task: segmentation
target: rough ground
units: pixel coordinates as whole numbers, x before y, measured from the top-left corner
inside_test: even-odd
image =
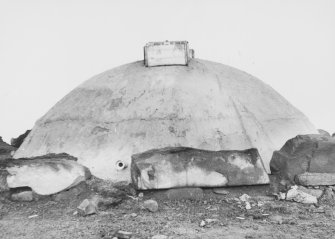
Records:
[[[134,238],[150,238],[154,235],[161,234],[175,238],[281,238],[335,238],[335,224],[333,212],[333,207],[329,204],[314,206],[282,201],[266,201],[271,198],[266,197],[268,186],[254,186],[252,187],[242,187],[226,188],[229,194],[225,195],[214,194],[211,189],[206,189],[204,199],[197,201],[188,200],[180,201],[166,201],[165,191],[144,192],[144,199],[154,199],[158,201],[160,211],[153,213],[141,208],[141,200],[131,199],[125,200],[117,206],[94,215],[84,217],[79,215],[73,215],[81,201],[89,195],[90,191],[85,192],[77,197],[59,202],[53,201],[47,198],[32,202],[12,202],[3,198],[1,199],[0,232],[0,238],[4,239],[9,238],[44,238],[112,238],[113,232],[119,229],[132,232]],[[260,205],[253,205],[251,210],[246,210],[244,205],[238,203],[236,199],[244,193],[250,195],[254,203]],[[200,226],[201,221],[207,219],[217,219],[211,222],[205,222],[205,226]],[[30,218],[33,214],[38,216]]]

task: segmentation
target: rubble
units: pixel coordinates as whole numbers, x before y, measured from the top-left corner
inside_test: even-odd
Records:
[[[80,205],[76,208],[78,209],[80,214],[85,216],[95,214],[97,213],[97,202],[88,199],[84,199]]]
[[[155,212],[158,211],[158,205],[157,201],[153,200],[147,200],[143,202],[143,207],[149,211],[151,212]]]
[[[284,199],[289,201],[293,201],[301,203],[311,204],[315,204],[318,202],[316,197],[307,193],[303,192],[304,191],[299,190],[298,186],[292,186],[290,190],[288,190],[286,194]]]
[[[272,215],[268,217],[271,222],[274,222],[278,224],[282,224],[283,222],[283,220],[282,216],[278,215]]]
[[[243,195],[239,197],[239,201],[240,200],[243,202],[245,202],[249,200],[250,198],[250,196],[246,194],[243,194]]]
[[[114,198],[110,197],[108,198],[104,198],[98,195],[94,195],[89,198],[83,200],[81,204],[77,207],[78,210],[81,215],[86,216],[98,213],[99,210],[105,210],[111,207],[118,205],[122,200],[121,198]]]
[[[265,184],[269,183],[269,178],[265,170],[261,159],[257,149],[250,149],[242,151],[230,150],[232,151],[212,151],[181,147],[167,147],[167,148],[151,150],[138,154],[132,155],[131,172],[132,181],[135,187],[140,190],[173,188],[182,187],[214,187],[231,186],[246,185]]]

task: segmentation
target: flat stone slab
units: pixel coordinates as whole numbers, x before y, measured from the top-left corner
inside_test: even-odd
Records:
[[[311,173],[305,172],[307,173],[300,174],[296,176],[295,181],[299,184],[305,186],[322,186],[335,185],[335,173]]]
[[[157,149],[148,151],[138,154],[132,155],[131,172],[131,176],[134,186],[141,190],[154,189],[160,189],[184,187],[216,187],[263,184],[269,183],[269,178],[265,170],[260,156],[257,149],[250,149],[242,151],[233,150],[229,151],[211,151],[182,147],[166,147],[168,148]]]
[[[7,184],[9,188],[25,187],[29,187],[36,193],[40,195],[48,195],[57,193],[75,186],[89,178],[91,175],[88,169],[78,163],[70,157],[60,154],[62,155],[42,156],[30,159],[12,159],[1,162],[0,168],[4,168],[8,172],[7,179]]]

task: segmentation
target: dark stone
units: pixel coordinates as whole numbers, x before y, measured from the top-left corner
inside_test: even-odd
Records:
[[[192,148],[180,147],[167,147],[167,148],[151,150],[138,154],[132,155],[131,172],[132,181],[135,187],[142,190],[151,189],[158,189],[184,187],[215,187],[262,184],[269,184],[269,179],[257,149],[250,149],[242,151],[233,150],[227,151],[215,151],[201,150]]]
[[[292,184],[299,183],[299,180],[297,176],[307,172],[312,173],[326,173],[331,174],[335,173],[335,139],[321,135],[300,135],[287,141],[283,147],[279,151],[275,151],[270,162],[271,173],[275,175],[279,179],[276,181],[288,181]]]
[[[28,130],[23,134],[22,134],[16,138],[12,138],[11,141],[11,145],[16,148],[19,148],[23,142],[24,140],[28,135],[31,131],[32,130]]]
[[[0,137],[0,161],[5,160],[3,159],[8,159],[12,158],[12,152],[16,150],[16,148],[10,145],[3,141],[1,135]]]
[[[128,182],[122,182],[124,181],[118,182],[114,182],[107,180],[103,180],[96,178],[95,178],[89,182],[92,189],[94,191],[98,193],[104,197],[126,198],[129,196],[136,196],[136,191],[132,185]]]
[[[7,182],[7,176],[10,174],[7,172],[8,171],[0,168],[0,192],[10,191],[9,190],[9,188]]]
[[[203,190],[200,188],[177,188],[173,189],[169,189],[166,193],[168,199],[171,200],[183,200],[187,199],[194,200],[202,200],[204,196]]]
[[[52,199],[55,201],[68,201],[72,200],[76,198],[80,195],[88,190],[88,188],[86,182],[81,182],[81,183],[72,188],[63,191],[59,193],[52,195]]]

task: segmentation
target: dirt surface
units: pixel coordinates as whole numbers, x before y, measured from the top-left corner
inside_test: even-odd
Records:
[[[158,234],[169,236],[169,238],[285,238],[335,238],[335,225],[333,207],[328,203],[317,205],[309,205],[292,202],[270,200],[273,198],[266,196],[269,186],[254,186],[252,187],[240,187],[226,188],[228,195],[221,195],[213,193],[212,189],[204,189],[204,199],[196,201],[191,200],[175,201],[170,201],[166,199],[165,191],[144,192],[143,200],[135,197],[125,200],[119,205],[90,216],[74,215],[80,202],[93,193],[89,190],[76,197],[58,202],[53,200],[49,197],[31,202],[13,202],[2,197],[0,207],[0,239],[39,238],[113,238],[114,232],[118,230],[133,232],[133,238],[149,238]],[[153,213],[142,208],[142,202],[147,199],[155,199],[159,205],[159,210]],[[252,208],[246,211],[244,202],[237,199],[244,193],[249,194]]]

